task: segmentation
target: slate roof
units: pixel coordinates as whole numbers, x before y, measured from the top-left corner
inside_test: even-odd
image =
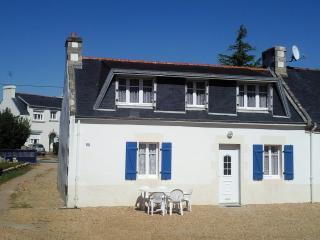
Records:
[[[106,66],[110,68],[133,69],[145,70],[166,71],[189,72],[198,73],[202,73],[239,75],[250,76],[269,77],[273,77],[269,70],[264,68],[244,67],[232,66],[228,66],[209,64],[195,64],[191,63],[171,62],[144,61],[140,60],[115,59],[111,58],[101,58],[87,57],[83,57],[83,61],[98,61],[103,62]]]
[[[23,102],[20,98],[12,98],[12,99],[21,115],[29,115],[29,113],[27,109],[27,104]]]
[[[299,68],[287,67],[288,77],[284,78],[287,84],[296,97],[311,117],[314,122],[320,123],[320,69],[315,69]]]
[[[58,97],[43,96],[39,95],[23,93],[16,93],[16,99],[21,99],[25,102],[30,106],[33,107],[57,109],[61,109],[62,102],[62,98]]]
[[[258,113],[240,113],[236,116],[216,115],[209,115],[202,111],[189,111],[185,114],[161,113],[146,109],[117,109],[117,111],[102,111],[94,110],[93,107],[102,85],[112,67],[141,68],[149,70],[151,68],[164,70],[187,71],[212,72],[224,74],[263,76],[269,77],[270,73],[267,69],[240,67],[229,67],[209,65],[205,66],[204,65],[161,63],[146,63],[138,61],[130,61],[83,58],[83,62],[82,69],[75,69],[76,87],[76,117],[83,118],[102,118],[125,119],[156,119],[211,122],[215,121],[226,122],[266,123],[304,123],[300,115],[295,110],[291,104],[290,107],[292,118],[274,118],[272,114]]]

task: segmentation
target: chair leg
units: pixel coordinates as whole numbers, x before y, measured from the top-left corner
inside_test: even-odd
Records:
[[[169,204],[169,214],[172,215],[172,213],[173,203],[171,201]]]
[[[190,201],[188,203],[190,213],[192,211],[191,202]]]
[[[183,217],[183,205],[181,201],[179,204],[180,212],[180,213]]]
[[[152,201],[151,204],[151,215],[153,216],[154,203]]]

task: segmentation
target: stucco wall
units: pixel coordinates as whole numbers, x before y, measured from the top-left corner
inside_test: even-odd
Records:
[[[312,166],[313,184],[313,201],[316,202],[320,202],[320,133],[314,133],[312,136],[312,140],[313,142],[312,147],[313,157],[312,155],[313,162]]]
[[[49,134],[53,132],[57,133],[57,137],[59,137],[59,127],[60,115],[60,111],[57,111],[57,116],[56,120],[51,120],[50,117],[50,110],[46,109],[43,110],[43,121],[36,121],[32,119],[34,109],[30,107],[28,107],[28,111],[30,115],[27,117],[29,120],[31,124],[31,131],[40,132],[41,132],[40,137],[40,143],[44,145],[46,151],[49,151]],[[30,138],[26,141],[26,145],[30,144]]]
[[[263,203],[303,202],[309,201],[309,135],[302,130],[283,130],[204,127],[177,126],[137,125],[121,124],[81,124],[78,129],[78,151],[77,173],[74,167],[69,166],[69,173],[68,206],[74,206],[74,192],[77,188],[77,206],[134,205],[139,193],[139,187],[145,185],[153,186],[162,185],[169,185],[184,189],[194,189],[193,198],[193,204],[218,204],[219,188],[218,168],[219,144],[240,144],[240,188],[242,204]],[[172,180],[167,181],[155,180],[147,180],[125,181],[125,141],[161,142],[172,142]],[[273,144],[281,145],[290,144],[294,145],[294,181],[286,181],[282,179],[257,181],[252,180],[252,144]],[[229,140],[226,136],[229,130],[233,131],[233,138]],[[75,167],[76,156],[70,157],[70,161]],[[74,185],[76,174],[78,178],[78,186]]]

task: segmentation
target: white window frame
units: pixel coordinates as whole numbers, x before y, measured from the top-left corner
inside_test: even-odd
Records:
[[[160,162],[159,160],[160,158],[159,153],[160,155],[159,143],[153,142],[138,142],[137,159],[137,178],[140,179],[158,179],[161,165],[160,167]],[[156,146],[156,174],[149,174],[149,167],[150,169],[149,162],[149,145],[152,145],[150,144],[155,144]],[[146,146],[146,154],[145,152],[146,158],[146,174],[139,174],[139,156],[140,144],[145,144]]]
[[[263,178],[266,179],[279,179],[281,178],[282,166],[282,146],[280,145],[265,144],[263,147]],[[272,175],[272,156],[271,147],[277,147],[278,149],[278,174],[274,175],[273,173]],[[265,165],[264,160],[265,162],[265,150],[264,152],[265,147],[268,147],[269,163],[269,174],[265,174],[264,169]]]
[[[122,108],[122,107],[127,108],[142,108],[151,109],[154,107],[155,103],[155,91],[156,87],[155,80],[151,78],[147,78],[127,77],[120,77],[116,79],[116,103],[117,107]],[[139,82],[139,102],[135,103],[130,102],[130,80],[138,80]],[[144,80],[151,81],[152,83],[152,87],[151,94],[153,99],[152,99],[151,103],[143,103],[143,82]],[[119,80],[123,78],[126,82],[126,102],[120,102],[119,99]]]
[[[251,111],[258,112],[267,112],[271,110],[273,104],[272,101],[272,87],[270,83],[243,83],[239,82],[237,86],[237,109],[240,113],[241,111],[245,112],[249,112]],[[249,85],[255,86],[255,107],[248,107],[248,104],[247,87]],[[267,107],[260,107],[260,97],[259,90],[260,86],[267,86]],[[240,106],[240,86],[244,86],[244,106]]]
[[[44,112],[40,110],[34,110],[33,112],[32,119],[33,121],[40,122],[44,122]],[[39,119],[34,117],[37,115],[41,117]]]
[[[203,110],[207,108],[208,102],[208,86],[207,81],[203,80],[199,81],[186,80],[185,91],[185,97],[186,109],[189,110]],[[200,82],[204,83],[205,89],[205,103],[202,105],[200,105],[196,104],[197,97],[196,90],[197,90],[196,83],[198,83]],[[188,83],[190,83],[190,81],[193,85],[192,100],[192,104],[188,104],[187,99]]]
[[[57,120],[57,115],[58,111],[52,111],[54,110],[50,111],[50,120]],[[54,112],[54,118],[52,118],[53,114]]]

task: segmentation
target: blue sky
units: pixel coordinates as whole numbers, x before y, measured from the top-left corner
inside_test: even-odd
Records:
[[[248,30],[247,40],[256,47],[256,55],[260,56],[262,51],[274,45],[282,45],[287,47],[289,57],[291,53],[291,45],[296,44],[307,58],[290,66],[318,68],[320,64],[320,46],[319,15],[320,3],[316,1],[226,1],[192,0],[176,0],[146,1],[142,0],[128,1],[119,0],[101,1],[96,0],[86,1],[1,0],[0,7],[0,83],[7,83],[25,85],[46,85],[63,86],[64,74],[65,55],[64,42],[67,36],[74,31],[84,39],[83,55],[88,56],[122,58],[167,61],[178,61],[198,63],[217,63],[217,54],[226,52],[227,47],[233,42],[240,24],[244,24]],[[61,95],[63,89],[18,86],[17,91],[49,95]],[[2,99],[2,90],[0,95]]]

